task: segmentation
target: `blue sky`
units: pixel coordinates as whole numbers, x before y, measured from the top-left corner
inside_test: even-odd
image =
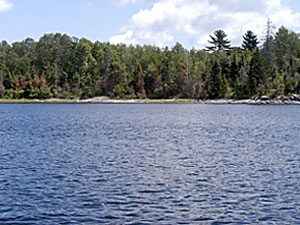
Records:
[[[37,39],[46,33],[59,32],[79,37],[85,37],[91,40],[109,41],[113,43],[140,44],[151,44],[159,46],[172,45],[178,41],[182,43],[187,47],[201,47],[207,42],[209,34],[218,29],[224,29],[232,43],[238,45],[244,32],[249,29],[261,36],[264,29],[268,16],[277,27],[283,25],[296,31],[300,31],[300,1],[290,0],[252,0],[250,6],[247,0],[0,0],[0,40],[6,40],[10,42],[19,41],[29,37]]]
[[[62,32],[81,37],[86,37],[93,40],[98,40],[107,41],[109,37],[119,32],[121,27],[125,26],[131,15],[137,11],[137,7],[128,6],[122,7],[116,1],[104,0],[97,0],[93,1],[85,0],[9,0],[13,4],[12,8],[4,12],[0,12],[0,19],[1,35],[0,39],[4,39],[10,41],[10,42],[23,39],[27,37],[39,38],[42,34],[52,32]]]

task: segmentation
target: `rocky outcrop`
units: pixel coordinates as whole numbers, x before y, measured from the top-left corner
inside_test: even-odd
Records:
[[[131,103],[129,104],[136,103],[191,103],[214,104],[252,104],[256,105],[273,104],[300,104],[300,95],[294,94],[288,96],[278,96],[272,98],[268,96],[258,96],[254,98],[250,99],[214,99],[216,100],[208,99],[202,99],[197,100],[193,99],[111,99],[104,96],[81,100],[79,99],[48,99],[44,100],[36,99],[16,99],[18,100],[2,99],[0,97],[0,104],[3,103],[119,103],[117,104],[124,103]]]
[[[264,95],[265,96],[258,96],[254,98],[250,99],[244,99],[240,100],[234,99],[223,99],[211,100],[207,100],[199,101],[200,103],[217,104],[251,104],[255,105],[274,104],[300,104],[300,95],[292,94],[294,95],[288,96],[279,96],[272,98],[268,96]]]
[[[254,102],[249,103],[252,104],[300,104],[300,95],[293,94],[289,96],[279,96],[272,98],[268,96],[258,96],[254,98]]]

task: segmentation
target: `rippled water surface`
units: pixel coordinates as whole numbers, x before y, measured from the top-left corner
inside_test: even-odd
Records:
[[[128,104],[124,105],[110,104],[57,104],[41,105],[37,104],[13,105],[0,105],[0,224],[191,224],[300,224],[300,106],[205,105],[181,104]]]

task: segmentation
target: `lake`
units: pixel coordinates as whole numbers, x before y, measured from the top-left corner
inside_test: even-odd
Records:
[[[300,106],[288,105],[270,105],[266,106],[242,105],[169,104],[0,104],[0,224],[190,224],[300,224]]]

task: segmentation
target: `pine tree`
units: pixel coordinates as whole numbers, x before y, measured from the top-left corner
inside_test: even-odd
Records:
[[[213,45],[211,46],[206,47],[208,51],[216,51],[229,50],[230,48],[230,41],[226,39],[227,35],[226,34],[223,30],[217,30],[214,32],[214,36],[210,35],[211,40],[208,41],[208,42]]]
[[[243,42],[242,46],[244,50],[248,49],[248,50],[252,51],[257,48],[259,43],[257,39],[257,37],[253,32],[249,30],[250,31],[247,31],[243,37]]]
[[[262,56],[262,55],[259,50],[256,50],[250,62],[249,80],[249,84],[248,84],[251,96],[255,94],[257,94],[258,89],[264,84],[266,84],[265,68],[265,64],[264,59]],[[264,90],[259,90],[262,91]]]
[[[221,73],[222,69],[219,60],[215,59],[213,63],[213,64],[210,76],[208,82],[209,80],[208,87],[209,97],[214,99],[220,97],[222,82],[222,75]]]
[[[237,78],[239,74],[239,69],[240,71],[239,65],[238,63],[236,53],[235,55],[234,53],[233,58],[230,68],[230,73],[228,78],[229,84],[233,87]]]

